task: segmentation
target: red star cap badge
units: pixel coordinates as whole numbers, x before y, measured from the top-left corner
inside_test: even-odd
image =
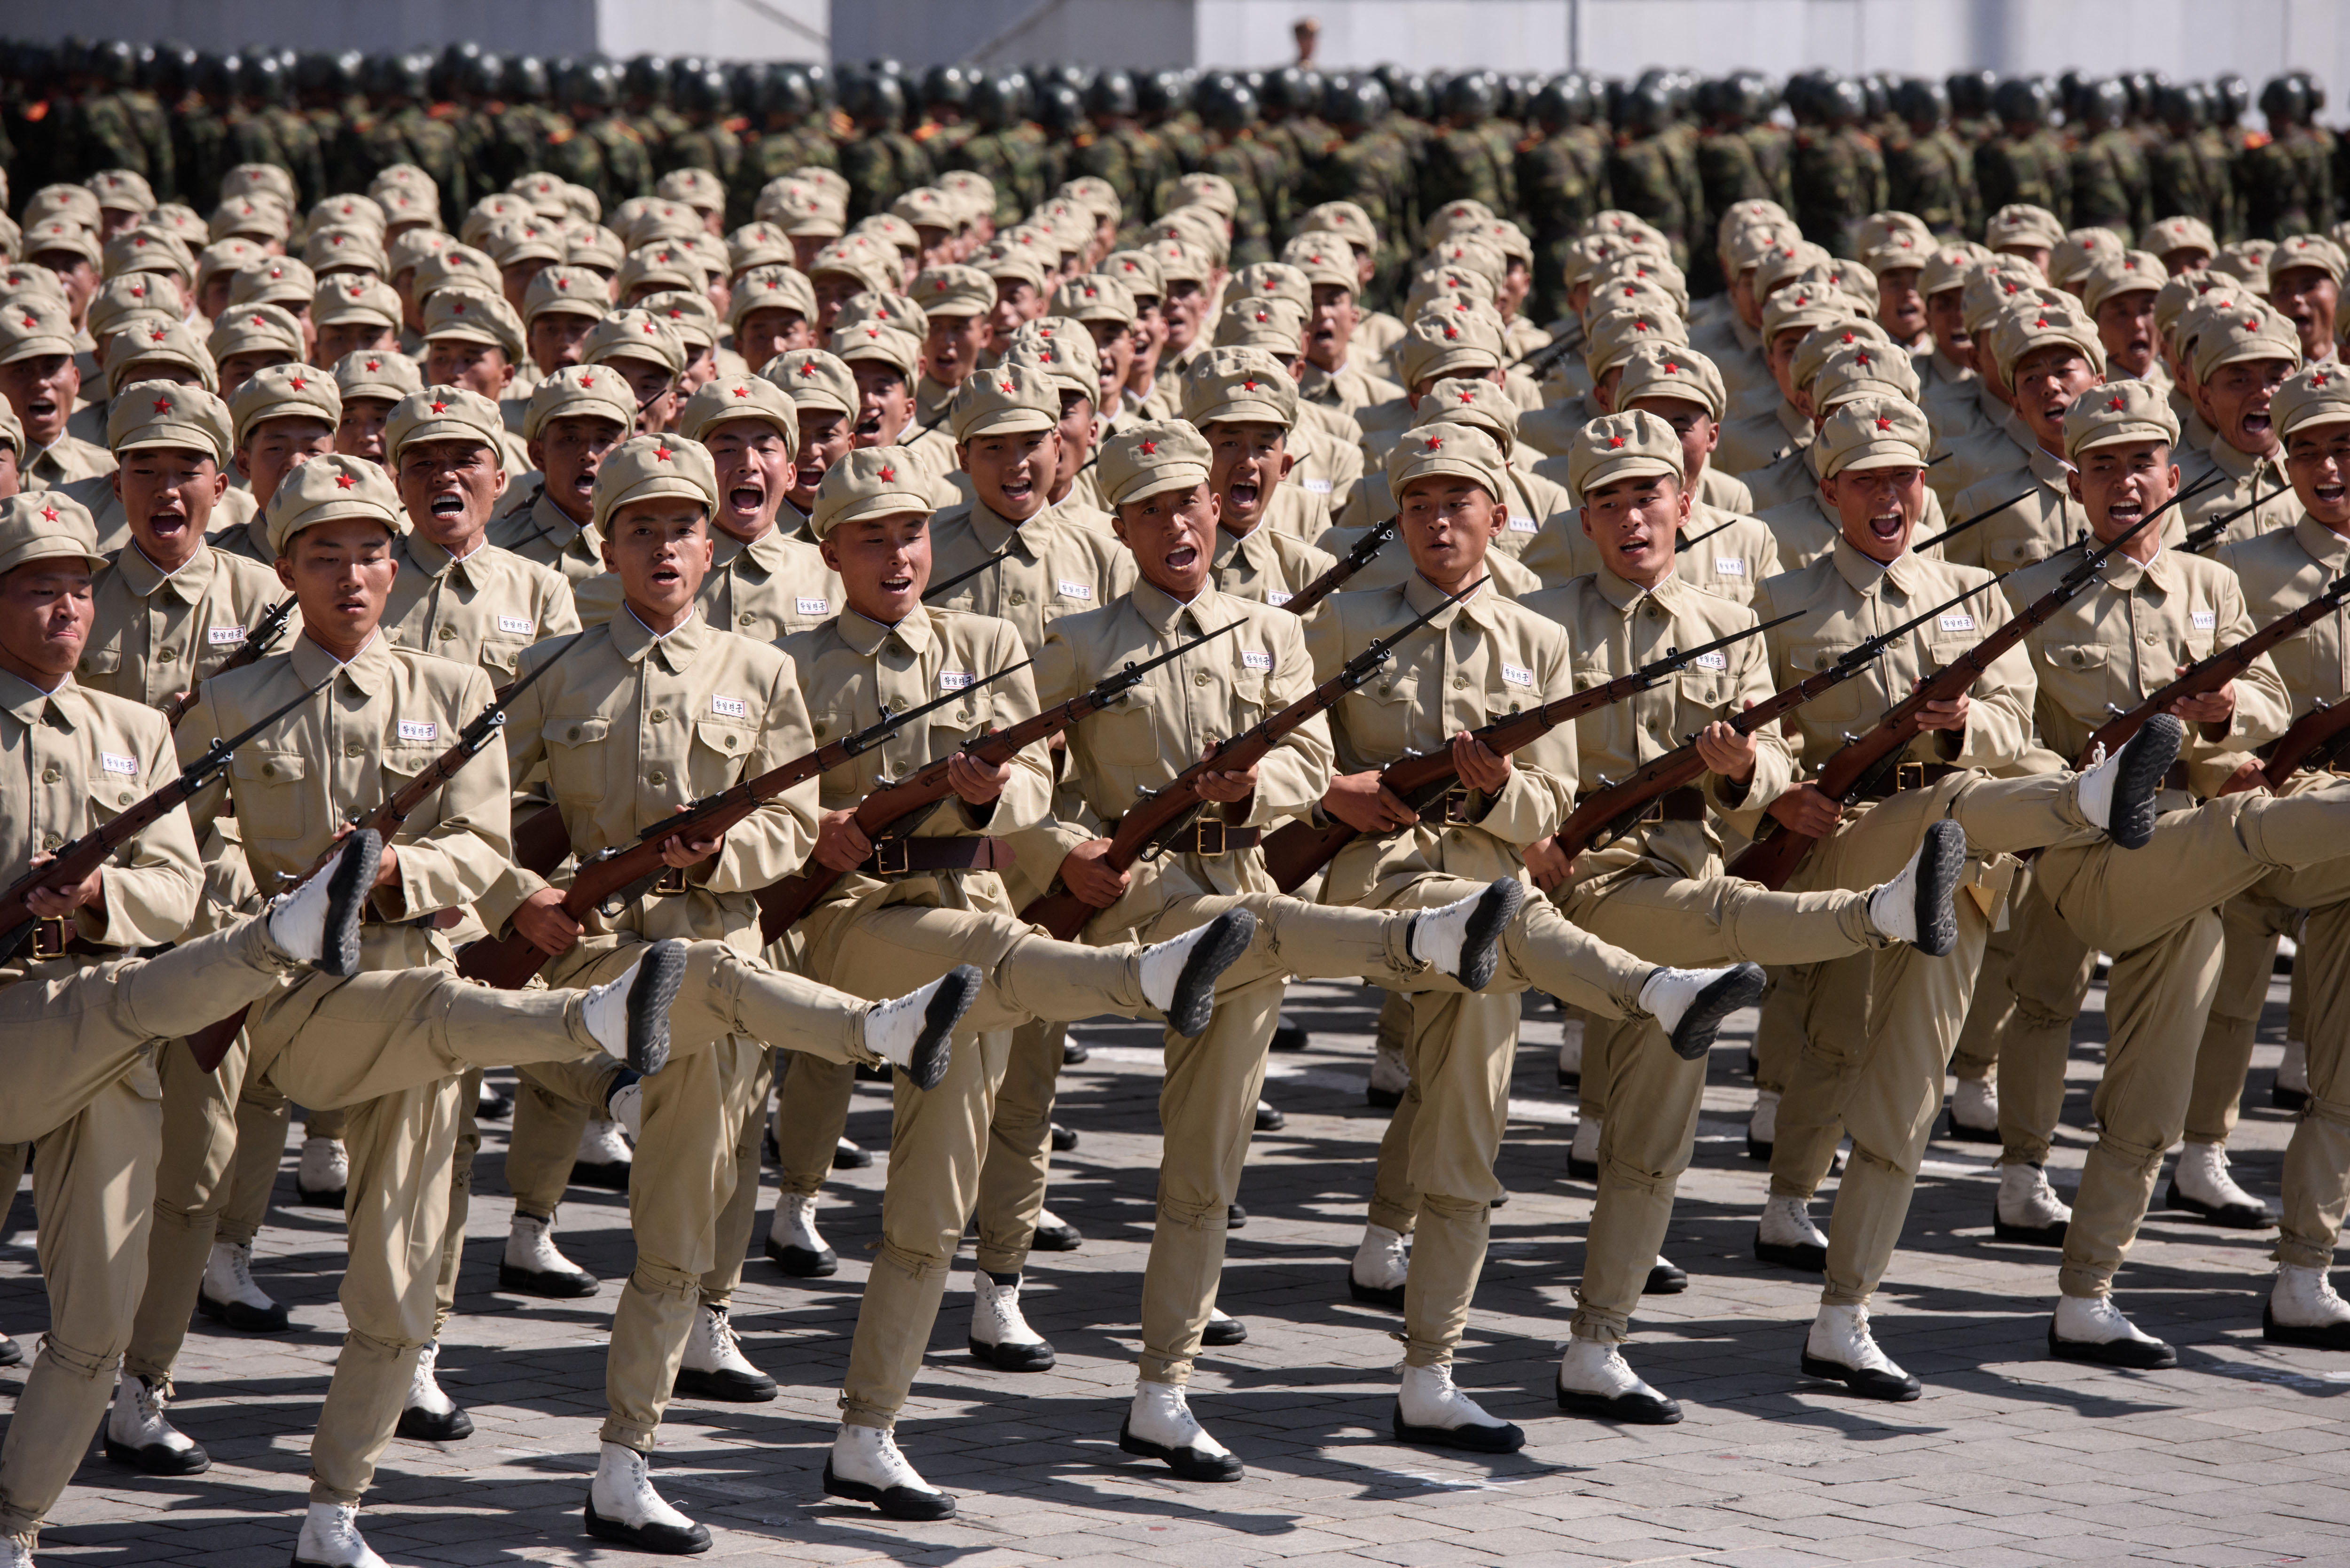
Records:
[[[642,331],[649,336],[656,333],[656,325],[649,319],[642,324]]]
[[[1473,404],[1474,400],[1473,390],[1464,389],[1458,394],[1459,401],[1464,405]]]
[[[1002,391],[1010,395],[1017,390],[1014,383],[1008,380],[1000,384]]]
[[[1155,441],[1145,441],[1139,443],[1139,453],[1146,456],[1156,455],[1158,444]]]
[[[160,342],[164,340],[168,335],[167,330],[160,327],[151,330],[151,341]]]
[[[893,467],[884,466],[879,472],[879,476],[884,483],[894,483],[896,473]]]
[[[461,300],[453,303],[452,308],[452,314],[459,315],[464,314],[467,308],[465,304]]]
[[[739,399],[746,398],[751,395],[748,387],[737,387],[733,389],[733,395]]]
[[[559,291],[568,291],[568,278],[558,278],[555,280],[555,287]]]
[[[288,386],[293,389],[298,390],[305,389],[307,386],[307,379],[298,377],[289,379]]]
[[[159,397],[152,404],[153,411],[159,414],[169,412],[173,406],[168,397]]]
[[[436,400],[430,404],[431,411],[436,413],[442,413],[446,411],[448,405],[443,401]]]
[[[2120,411],[2126,407],[2126,398],[2116,394],[2108,400],[2107,407],[2110,411]]]
[[[1458,328],[1448,324],[1443,329],[1445,337],[1449,340],[1458,339],[1460,336]]]
[[[1609,438],[1609,445],[1611,449],[1621,449],[1626,443],[1625,438],[1619,436]]]
[[[1881,431],[1890,431],[1893,422],[1888,417],[1879,417],[1875,421],[1876,428]]]
[[[1435,452],[1440,449],[1443,443],[1442,438],[1430,437],[1426,441],[1424,452]]]
[[[799,374],[805,379],[811,379],[816,374],[812,362],[803,364],[799,370]]]
[[[672,452],[664,445],[657,445],[655,455],[656,461],[666,462],[671,461],[673,455]]]
[[[1847,331],[1841,336],[1840,340],[1842,344],[1850,345],[1856,340],[1856,335],[1851,332]]]
[[[368,371],[372,372],[380,370],[382,363],[378,359],[370,359],[365,362],[365,368]]]
[[[33,328],[38,327],[37,317],[28,313],[23,319],[22,324],[25,328]]]
[[[338,473],[336,480],[338,488],[347,490],[354,487],[356,483],[354,477],[348,473]]]

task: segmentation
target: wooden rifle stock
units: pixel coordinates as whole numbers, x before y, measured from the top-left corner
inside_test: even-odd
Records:
[[[2272,745],[2262,771],[2268,788],[2279,790],[2301,769],[2330,766],[2350,742],[2350,701],[2316,707],[2295,722]]]

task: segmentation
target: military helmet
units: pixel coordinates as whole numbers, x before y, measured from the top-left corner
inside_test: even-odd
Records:
[[[1099,73],[1086,95],[1086,109],[1096,119],[1106,117],[1133,118],[1140,111],[1136,82],[1126,70],[1112,67]]]
[[[2296,68],[2292,74],[2302,85],[2306,102],[2305,107],[2306,113],[2313,118],[2326,108],[2327,96],[2322,79],[2313,72],[2304,68]]]
[[[1830,122],[1857,120],[1869,111],[1869,106],[1866,91],[1858,80],[1839,76],[1831,76],[1818,84],[1814,90],[1814,102],[1816,112],[1823,120]]]
[[[2175,84],[2167,82],[2157,85],[2154,91],[2151,112],[2156,119],[2170,126],[2190,130],[2200,124],[2203,117],[2202,93],[2199,84]]]
[[[805,72],[797,67],[788,64],[768,72],[760,103],[761,112],[765,115],[798,118],[811,114],[816,107],[816,99]]]
[[[1195,97],[1202,121],[1212,128],[1223,131],[1233,131],[1251,124],[1257,119],[1257,101],[1254,94],[1244,81],[1230,78],[1204,79]]]
[[[1945,80],[1953,112],[1961,116],[1979,117],[1991,111],[1993,95],[1999,84],[1998,73],[1986,69],[1954,71]]]
[[[2076,100],[2079,116],[2085,126],[2118,126],[2124,122],[2130,110],[2128,89],[2119,78],[2106,78],[2082,84]]]
[[[920,100],[924,106],[943,105],[960,113],[968,107],[972,89],[972,76],[960,65],[931,66],[924,74],[921,81]]]
[[[2044,126],[2050,118],[2051,94],[2046,82],[2035,78],[2014,78],[2002,81],[1992,94],[1992,109],[1997,118],[2005,123]]]
[[[1945,85],[1931,78],[1906,78],[1894,88],[1891,97],[1891,110],[1915,130],[1922,132],[1939,126],[1948,119],[1951,105]]]
[[[2262,88],[2258,105],[2273,131],[2304,120],[2308,114],[2308,99],[2302,83],[2290,75],[2281,75],[2269,80]]]
[[[2227,72],[2215,78],[2210,85],[2212,94],[2211,109],[2215,123],[2225,126],[2234,126],[2251,104],[2251,89],[2249,82],[2239,73]]]
[[[1623,89],[1610,117],[1618,130],[1635,138],[1652,135],[1666,128],[1670,119],[1669,103],[1661,84],[1654,82],[1636,82]]]
[[[1055,79],[1043,84],[1037,94],[1037,121],[1044,129],[1059,136],[1074,135],[1085,123],[1084,105],[1078,92],[1065,81]]]
[[[657,104],[668,102],[671,73],[668,61],[659,55],[640,54],[629,60],[620,71],[620,85],[629,98]]]
[[[1305,96],[1305,73],[1294,64],[1265,73],[1260,95],[1263,109],[1270,114],[1278,116],[1294,113],[1308,101]]]
[[[1882,119],[1890,112],[1891,90],[1888,78],[1882,72],[1869,72],[1857,80],[1862,89],[1867,118],[1873,120]]]
[[[136,49],[128,41],[120,39],[104,39],[91,46],[87,63],[88,72],[109,86],[121,88],[131,86],[136,78],[138,61]]]
[[[546,63],[536,56],[524,55],[508,60],[501,94],[510,99],[525,102],[541,102],[548,96],[549,83]]]

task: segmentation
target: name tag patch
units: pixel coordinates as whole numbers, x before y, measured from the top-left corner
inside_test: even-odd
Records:
[[[1535,681],[1532,669],[1517,667],[1505,663],[1501,666],[1502,677],[1506,683],[1531,688]]]
[[[1726,653],[1720,651],[1699,654],[1693,661],[1697,667],[1715,670],[1727,670]]]
[[[1538,533],[1538,524],[1532,517],[1512,514],[1506,518],[1506,527],[1508,531],[1528,534]]]
[[[137,760],[131,756],[101,752],[100,756],[101,768],[105,773],[136,777],[140,770]]]
[[[1941,615],[1939,618],[1939,629],[1946,631],[1970,631],[1976,628],[1976,621],[1970,612],[1955,612]]]
[[[939,690],[944,693],[964,690],[973,684],[976,679],[975,672],[948,670],[942,670],[939,676]]]
[[[1088,601],[1094,598],[1093,586],[1089,584],[1062,580],[1057,583],[1057,591],[1061,597]]]
[[[830,614],[828,598],[799,597],[795,599],[797,613],[806,616],[827,616]]]
[[[1331,493],[1333,487],[1331,482],[1326,479],[1316,479],[1308,477],[1302,481],[1303,486],[1310,493],[1320,494],[1326,494]]]
[[[1742,557],[1716,557],[1714,564],[1714,570],[1717,576],[1742,577],[1746,576],[1746,564]]]
[[[1277,589],[1267,589],[1267,604],[1273,607],[1279,607],[1287,604],[1295,596],[1288,591]]]
[[[724,696],[713,695],[712,699],[712,711],[714,715],[733,718],[747,718],[747,703],[743,700]]]
[[[1243,649],[1241,656],[1243,664],[1245,669],[1269,672],[1274,669],[1274,657],[1267,651]]]
[[[529,618],[501,615],[497,618],[498,628],[502,633],[526,636],[535,635],[535,621]]]
[[[2198,610],[2190,612],[2191,628],[2200,631],[2216,630],[2216,611]]]
[[[399,740],[430,742],[437,739],[438,727],[436,722],[426,722],[401,720],[397,722],[396,730]]]
[[[246,638],[246,628],[242,625],[209,628],[207,633],[208,643],[213,646],[230,645],[243,642]]]

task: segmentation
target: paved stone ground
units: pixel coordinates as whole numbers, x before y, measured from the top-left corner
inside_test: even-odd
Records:
[[[1313,1050],[1277,1058],[1268,1096],[1289,1114],[1286,1132],[1256,1140],[1221,1303],[1249,1324],[1249,1344],[1210,1355],[1195,1388],[1207,1420],[1250,1465],[1242,1485],[1186,1486],[1115,1448],[1138,1345],[1136,1318],[1157,1155],[1153,1036],[1133,1028],[1087,1028],[1094,1060],[1065,1075],[1062,1116],[1085,1139],[1059,1166],[1053,1202],[1088,1239],[1032,1268],[1031,1314],[1061,1352],[1050,1375],[999,1375],[965,1356],[968,1278],[955,1279],[900,1437],[929,1477],[962,1496],[959,1521],[909,1527],[823,1499],[818,1486],[884,1170],[847,1173],[828,1190],[827,1233],[844,1257],[836,1279],[796,1283],[754,1258],[735,1313],[754,1358],[785,1385],[773,1405],[673,1407],[656,1469],[665,1493],[715,1531],[715,1556],[761,1563],[1285,1564],[1510,1563],[1516,1568],[1677,1560],[1751,1567],[1912,1560],[1995,1568],[2054,1562],[2350,1563],[2350,1358],[2262,1345],[2258,1328],[2269,1239],[2156,1215],[2121,1281],[2137,1321],[2182,1347],[2177,1371],[2110,1374],[2042,1358],[2054,1256],[1991,1241],[1988,1148],[1938,1141],[1877,1319],[1887,1349],[1927,1382],[1922,1402],[1878,1407],[1797,1376],[1795,1360],[1818,1287],[1753,1262],[1749,1243],[1765,1176],[1742,1152],[1744,1033],[1733,1027],[1715,1054],[1695,1168],[1685,1181],[1669,1251],[1694,1278],[1687,1294],[1649,1300],[1635,1362],[1690,1412],[1674,1428],[1613,1428],[1556,1415],[1550,1372],[1571,1305],[1591,1190],[1563,1177],[1573,1113],[1552,1080],[1555,1014],[1530,1020],[1502,1174],[1510,1189],[1461,1361],[1461,1381],[1532,1436],[1523,1454],[1490,1462],[1390,1442],[1394,1319],[1344,1299],[1381,1116],[1363,1104],[1371,992],[1300,986],[1293,1005],[1316,1031]],[[459,1318],[441,1357],[445,1385],[473,1414],[476,1436],[444,1449],[395,1441],[365,1518],[371,1541],[396,1563],[621,1563],[579,1530],[601,1401],[602,1342],[618,1283],[588,1303],[541,1303],[493,1293],[505,1224],[502,1125],[486,1127]],[[44,1563],[236,1565],[286,1563],[304,1496],[306,1438],[341,1334],[339,1217],[290,1207],[275,1211],[257,1272],[296,1319],[291,1334],[256,1339],[197,1329],[187,1345],[175,1414],[217,1460],[192,1481],[141,1480],[93,1456],[44,1540]],[[2266,1106],[2283,1016],[2278,984],[2248,1095],[2238,1175],[2272,1201],[2289,1122]],[[572,1257],[617,1282],[632,1259],[620,1199],[578,1191],[562,1213]],[[30,1344],[46,1321],[23,1195],[0,1263],[0,1324]],[[2078,1031],[2057,1181],[2075,1179],[2104,1019],[2096,992]],[[887,1142],[886,1097],[865,1085],[849,1130],[869,1147]]]

